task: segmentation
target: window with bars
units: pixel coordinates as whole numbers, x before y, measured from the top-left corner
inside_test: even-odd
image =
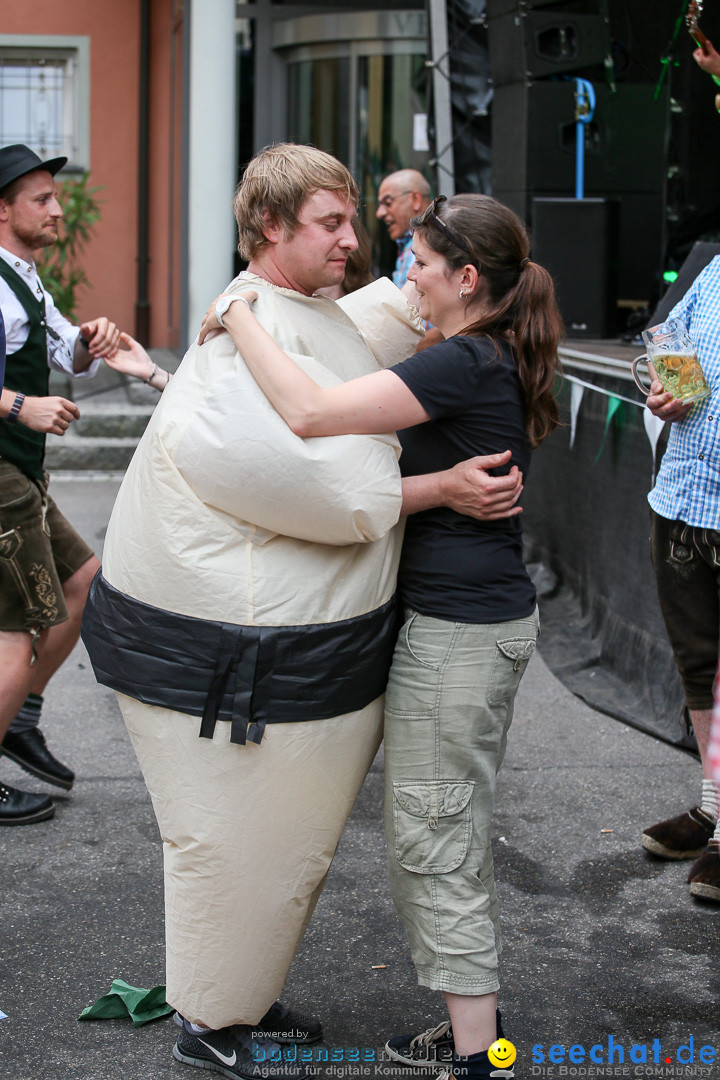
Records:
[[[89,47],[86,39],[57,39],[2,36],[0,40],[0,144],[25,143],[43,159],[66,155],[68,159],[68,170],[81,170],[89,168]]]

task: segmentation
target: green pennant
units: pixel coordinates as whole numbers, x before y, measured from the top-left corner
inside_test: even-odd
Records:
[[[603,451],[607,436],[608,431],[613,418],[622,405],[621,399],[611,394],[608,394],[607,413],[603,435],[600,447],[592,465],[596,465]],[[621,426],[624,426],[623,417],[623,411],[621,410],[617,419]]]

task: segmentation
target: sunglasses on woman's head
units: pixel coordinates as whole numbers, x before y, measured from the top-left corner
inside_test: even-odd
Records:
[[[436,213],[437,207],[442,203],[447,201],[447,197],[443,195],[439,195],[433,201],[423,212],[417,220],[418,227],[432,225],[445,235],[455,246],[469,255],[474,265],[478,266],[478,259],[465,242],[456,235]]]

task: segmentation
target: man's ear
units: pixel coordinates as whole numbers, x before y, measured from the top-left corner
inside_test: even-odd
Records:
[[[8,204],[0,197],[0,221],[6,221],[8,217]]]
[[[419,192],[413,191],[410,196],[413,213],[412,214],[413,217],[418,216],[424,210],[427,203],[426,197]]]
[[[268,242],[276,244],[283,237],[284,229],[276,217],[272,216],[268,211],[263,211],[263,222],[264,222],[262,230],[263,234]]]

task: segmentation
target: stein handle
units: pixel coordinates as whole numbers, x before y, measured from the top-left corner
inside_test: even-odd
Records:
[[[631,365],[633,378],[640,390],[647,396],[651,393],[651,386],[647,386],[643,383],[637,370],[637,366],[640,362],[644,361],[648,363],[650,362],[647,354],[643,354],[633,360]]]

